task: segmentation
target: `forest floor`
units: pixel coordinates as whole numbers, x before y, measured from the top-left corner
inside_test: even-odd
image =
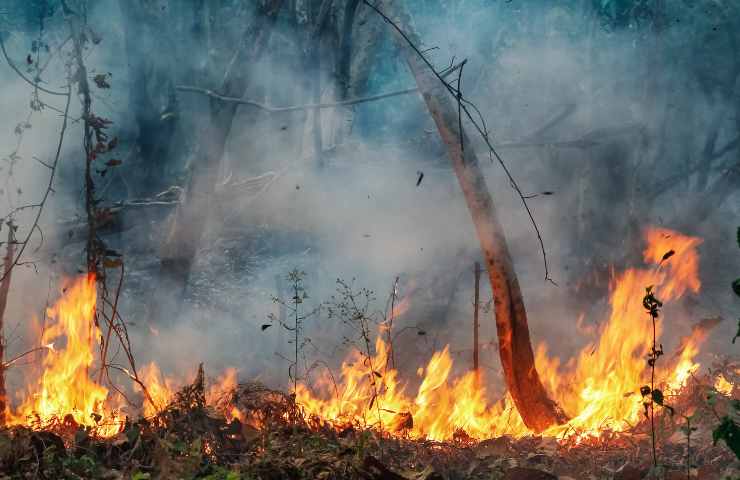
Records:
[[[692,425],[690,461],[687,457],[687,437],[681,421],[664,416],[659,423],[657,456],[662,467],[654,470],[649,422],[643,422],[628,433],[603,432],[601,438],[578,443],[542,437],[509,438],[502,437],[476,442],[462,432],[451,442],[435,442],[383,435],[375,430],[353,427],[337,428],[301,416],[290,395],[255,384],[243,384],[229,394],[228,405],[239,407],[242,420],[227,421],[220,407],[206,406],[203,385],[196,382],[178,392],[174,401],[155,417],[126,422],[120,433],[111,438],[98,438],[69,418],[39,430],[21,426],[0,431],[0,479],[162,479],[261,480],[294,479],[438,480],[475,479],[498,480],[599,479],[622,480],[695,478],[704,480],[740,478],[740,462],[723,442],[713,443],[712,432],[718,422],[711,416],[698,417]],[[672,400],[682,408],[694,402],[706,404],[705,385],[697,379]],[[711,406],[721,415],[733,400],[726,396]]]

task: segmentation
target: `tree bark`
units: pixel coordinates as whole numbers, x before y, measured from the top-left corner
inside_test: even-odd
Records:
[[[478,235],[492,289],[500,355],[507,385],[513,400],[525,424],[536,432],[540,432],[553,425],[564,423],[567,419],[563,411],[548,396],[539,378],[534,362],[534,356],[530,341],[527,318],[522,295],[502,227],[470,140],[464,130],[459,128],[457,105],[453,101],[446,89],[419,56],[396,31],[392,28],[397,45],[404,55],[430,113],[446,146]],[[403,11],[397,1],[391,18],[416,46],[420,46],[419,38],[412,29],[409,15]],[[379,3],[386,6],[386,13],[393,2],[389,0]]]
[[[149,307],[153,318],[161,317],[164,309],[170,307],[170,314],[176,314],[179,301],[184,293],[190,273],[211,208],[211,199],[215,190],[227,141],[238,105],[211,99],[211,105],[209,119],[199,137],[198,148],[193,164],[190,178],[186,186],[182,203],[176,209],[170,234],[163,247],[160,257],[161,291],[153,297]],[[257,62],[266,48],[276,19],[285,0],[267,0],[258,10],[254,23],[246,32],[241,46],[228,65],[219,93],[225,96],[241,97],[245,94],[249,79],[242,69],[245,65],[250,66]],[[168,297],[176,301],[174,305],[161,300]]]
[[[7,407],[7,397],[5,385],[5,381],[4,350],[5,340],[3,336],[4,326],[4,316],[7,305],[8,296],[10,288],[15,246],[14,229],[12,223],[8,222],[6,226],[8,230],[6,249],[6,254],[4,260],[4,273],[2,282],[0,284],[0,426],[5,425],[5,415]]]

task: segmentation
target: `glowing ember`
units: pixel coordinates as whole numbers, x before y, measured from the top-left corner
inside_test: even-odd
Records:
[[[576,441],[591,436],[598,436],[605,428],[619,432],[641,420],[639,387],[645,383],[649,374],[645,358],[649,350],[648,319],[640,302],[647,286],[653,286],[657,296],[664,301],[678,299],[688,291],[697,292],[699,288],[697,247],[702,240],[663,229],[652,228],[646,232],[647,247],[643,258],[651,267],[643,269],[629,269],[614,279],[610,286],[610,316],[598,331],[599,338],[563,367],[557,358],[549,359],[544,343],[536,349],[538,370],[545,386],[572,419],[568,424],[551,428],[545,435],[575,437]],[[477,384],[472,371],[457,379],[450,378],[453,363],[447,348],[434,354],[425,368],[418,373],[424,378],[415,396],[407,395],[396,371],[386,368],[387,345],[378,338],[374,358],[366,360],[356,351],[342,366],[341,380],[336,388],[327,374],[314,385],[324,395],[314,396],[305,384],[297,389],[297,401],[309,416],[340,426],[351,424],[380,427],[387,431],[402,430],[411,437],[444,440],[465,436],[476,439],[489,438],[504,434],[522,436],[530,434],[508,398],[494,405],[487,403],[485,389]],[[679,388],[698,366],[693,359],[704,336],[697,334],[686,342],[678,359],[659,362],[657,373],[667,391]],[[662,330],[661,318],[657,326],[658,336]]]
[[[43,428],[55,425],[80,425],[91,427],[95,433],[101,436],[110,436],[119,432],[122,426],[117,409],[110,407],[107,402],[109,390],[90,379],[89,371],[95,359],[95,346],[100,337],[100,332],[94,323],[94,311],[96,303],[96,292],[94,275],[77,279],[67,289],[65,294],[47,313],[50,323],[44,331],[41,341],[47,348],[43,363],[43,371],[36,382],[28,385],[25,400],[16,411],[9,412],[8,425],[29,425],[35,428]]]

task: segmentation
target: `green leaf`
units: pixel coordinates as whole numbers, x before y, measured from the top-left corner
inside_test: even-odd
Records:
[[[150,473],[141,472],[137,472],[133,474],[132,479],[133,480],[149,480],[151,477]]]
[[[728,416],[724,416],[719,426],[717,426],[713,432],[713,442],[715,446],[719,440],[723,440],[730,449],[735,454],[738,459],[740,459],[740,427]]]

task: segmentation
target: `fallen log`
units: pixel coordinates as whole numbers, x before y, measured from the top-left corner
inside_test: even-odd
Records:
[[[489,192],[470,139],[466,134],[458,117],[459,111],[445,86],[409,43],[420,45],[419,38],[412,28],[409,14],[403,11],[401,3],[387,0],[377,5],[391,18],[393,23],[405,34],[407,39],[395,28],[391,28],[396,44],[404,56],[416,81],[431,116],[446,147],[476,229],[492,288],[501,362],[509,392],[525,424],[536,432],[540,432],[553,425],[565,423],[568,418],[556,403],[549,398],[539,378],[534,362],[534,356],[530,341],[527,318],[522,295],[502,227],[499,221],[495,205]]]

